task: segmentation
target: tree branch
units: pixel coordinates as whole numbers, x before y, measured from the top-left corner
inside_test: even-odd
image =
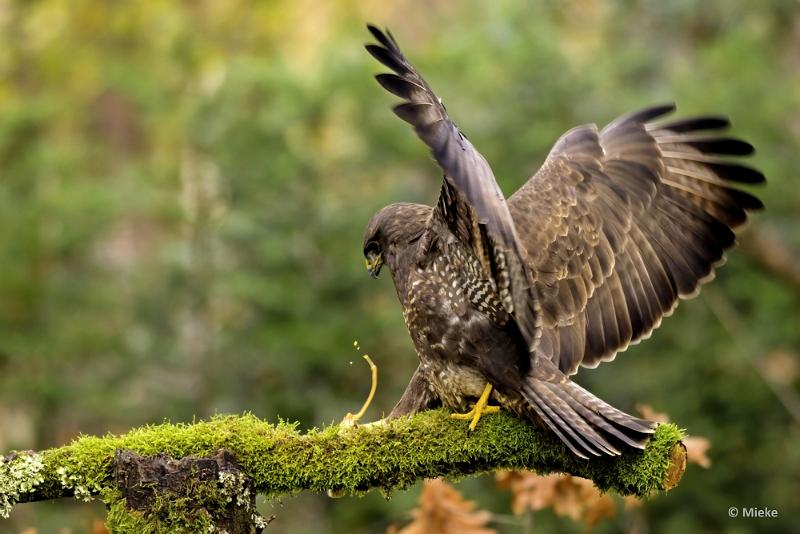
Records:
[[[411,485],[417,480],[442,476],[461,476],[499,469],[529,469],[540,473],[563,472],[591,479],[601,490],[614,490],[620,494],[643,496],[675,487],[685,468],[685,452],[677,426],[670,424],[660,425],[644,452],[628,449],[619,457],[603,457],[587,461],[576,458],[547,430],[504,413],[484,417],[475,432],[469,434],[464,423],[450,419],[445,410],[433,410],[379,425],[349,427],[334,426],[301,434],[294,424],[281,422],[274,426],[251,415],[214,417],[211,421],[188,424],[164,424],[136,429],[123,436],[81,437],[69,445],[40,452],[21,452],[0,459],[0,513],[7,515],[14,504],[72,496],[85,499],[99,497],[110,507],[110,515],[126,515],[124,488],[120,488],[120,473],[115,461],[123,450],[143,456],[219,458],[221,448],[233,459],[253,491],[273,496],[305,490],[343,494],[359,494],[374,488],[389,491]],[[239,496],[220,490],[224,485],[221,480],[206,481],[216,488],[215,498],[230,500]],[[139,520],[147,515],[130,511]]]

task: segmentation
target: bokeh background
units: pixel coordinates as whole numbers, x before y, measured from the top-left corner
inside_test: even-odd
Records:
[[[395,200],[434,202],[440,177],[425,148],[389,110],[393,100],[371,78],[380,68],[363,50],[367,20],[390,28],[475,145],[485,154],[507,195],[534,172],[559,134],[578,123],[607,121],[641,106],[675,100],[682,114],[721,113],[732,117],[734,133],[752,142],[759,152],[750,162],[768,175],[768,186],[756,191],[768,205],[741,237],[742,244],[698,299],[682,305],[652,338],[595,371],[579,373],[578,381],[621,409],[645,402],[711,443],[711,469],[690,468],[678,489],[598,525],[596,532],[800,532],[800,266],[800,3],[796,1],[509,1],[200,1],[2,0],[0,4],[0,450],[44,448],[66,443],[81,433],[124,432],[133,426],[250,411],[265,419],[296,419],[305,428],[333,423],[360,405],[368,389],[368,370],[352,347],[355,339],[380,365],[381,385],[368,417],[376,419],[398,399],[417,362],[388,276],[374,283],[363,270],[361,234],[373,211]],[[404,523],[419,494],[419,485],[386,500],[380,493],[335,500],[309,493],[259,505],[266,515],[277,514],[269,532],[383,532],[391,523]],[[101,505],[66,501],[19,506],[1,532],[86,532],[105,515]],[[500,532],[523,532],[510,513],[509,498],[489,476],[459,481],[458,490],[496,514]],[[534,531],[582,532],[586,528],[545,510],[533,515]],[[766,506],[780,511],[776,519],[728,519],[728,506]]]

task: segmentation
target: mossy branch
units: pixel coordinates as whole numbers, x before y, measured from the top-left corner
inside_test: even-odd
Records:
[[[40,452],[15,453],[0,460],[0,511],[7,514],[13,504],[71,496],[88,499],[97,496],[110,505],[121,499],[112,467],[116,451],[125,450],[144,456],[162,454],[174,458],[214,456],[221,448],[231,454],[239,468],[252,482],[254,490],[271,496],[307,490],[343,494],[359,494],[376,487],[386,491],[407,487],[420,479],[443,476],[458,477],[498,469],[529,469],[540,473],[563,472],[593,480],[600,489],[641,496],[675,487],[686,465],[680,430],[673,424],[660,424],[645,451],[627,450],[620,456],[599,458],[588,461],[575,458],[549,431],[504,413],[483,417],[476,431],[468,434],[465,422],[452,420],[444,410],[433,410],[379,425],[349,427],[334,426],[301,434],[292,423],[269,424],[249,414],[238,416],[218,416],[209,421],[190,424],[163,424],[138,428],[123,436],[81,437],[69,445]]]

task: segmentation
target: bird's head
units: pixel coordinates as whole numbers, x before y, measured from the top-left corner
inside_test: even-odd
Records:
[[[411,245],[421,236],[431,215],[431,207],[418,204],[404,203],[396,203],[383,208],[374,215],[368,225],[364,236],[363,251],[367,270],[374,278],[378,277],[382,266],[386,264],[393,275],[399,260],[411,249]]]

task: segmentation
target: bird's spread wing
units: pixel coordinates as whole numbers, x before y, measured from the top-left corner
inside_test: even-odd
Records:
[[[393,108],[396,114],[414,127],[417,134],[429,147],[445,174],[440,198],[433,216],[445,225],[465,244],[469,246],[480,260],[486,277],[493,283],[507,311],[512,314],[530,348],[534,348],[539,332],[538,315],[535,308],[536,302],[531,286],[525,249],[520,244],[508,206],[487,162],[452,122],[440,100],[404,56],[390,33],[385,34],[373,26],[367,26],[379,44],[370,44],[365,47],[374,57],[394,72],[375,76],[379,83],[390,92],[402,98],[404,102]]]
[[[647,109],[618,119],[599,132],[594,125],[577,127],[561,137],[538,172],[507,201],[535,280],[535,289],[542,308],[543,333],[536,353],[551,358],[565,373],[575,373],[579,365],[592,367],[609,360],[630,344],[648,336],[674,308],[679,298],[695,296],[700,284],[713,277],[714,266],[724,259],[724,250],[735,243],[734,229],[746,221],[747,211],[763,207],[756,197],[732,187],[732,182],[756,183],[764,180],[762,173],[724,158],[750,154],[753,148],[743,141],[706,133],[727,127],[726,119],[706,117],[655,124],[651,121],[675,109],[672,105]]]

